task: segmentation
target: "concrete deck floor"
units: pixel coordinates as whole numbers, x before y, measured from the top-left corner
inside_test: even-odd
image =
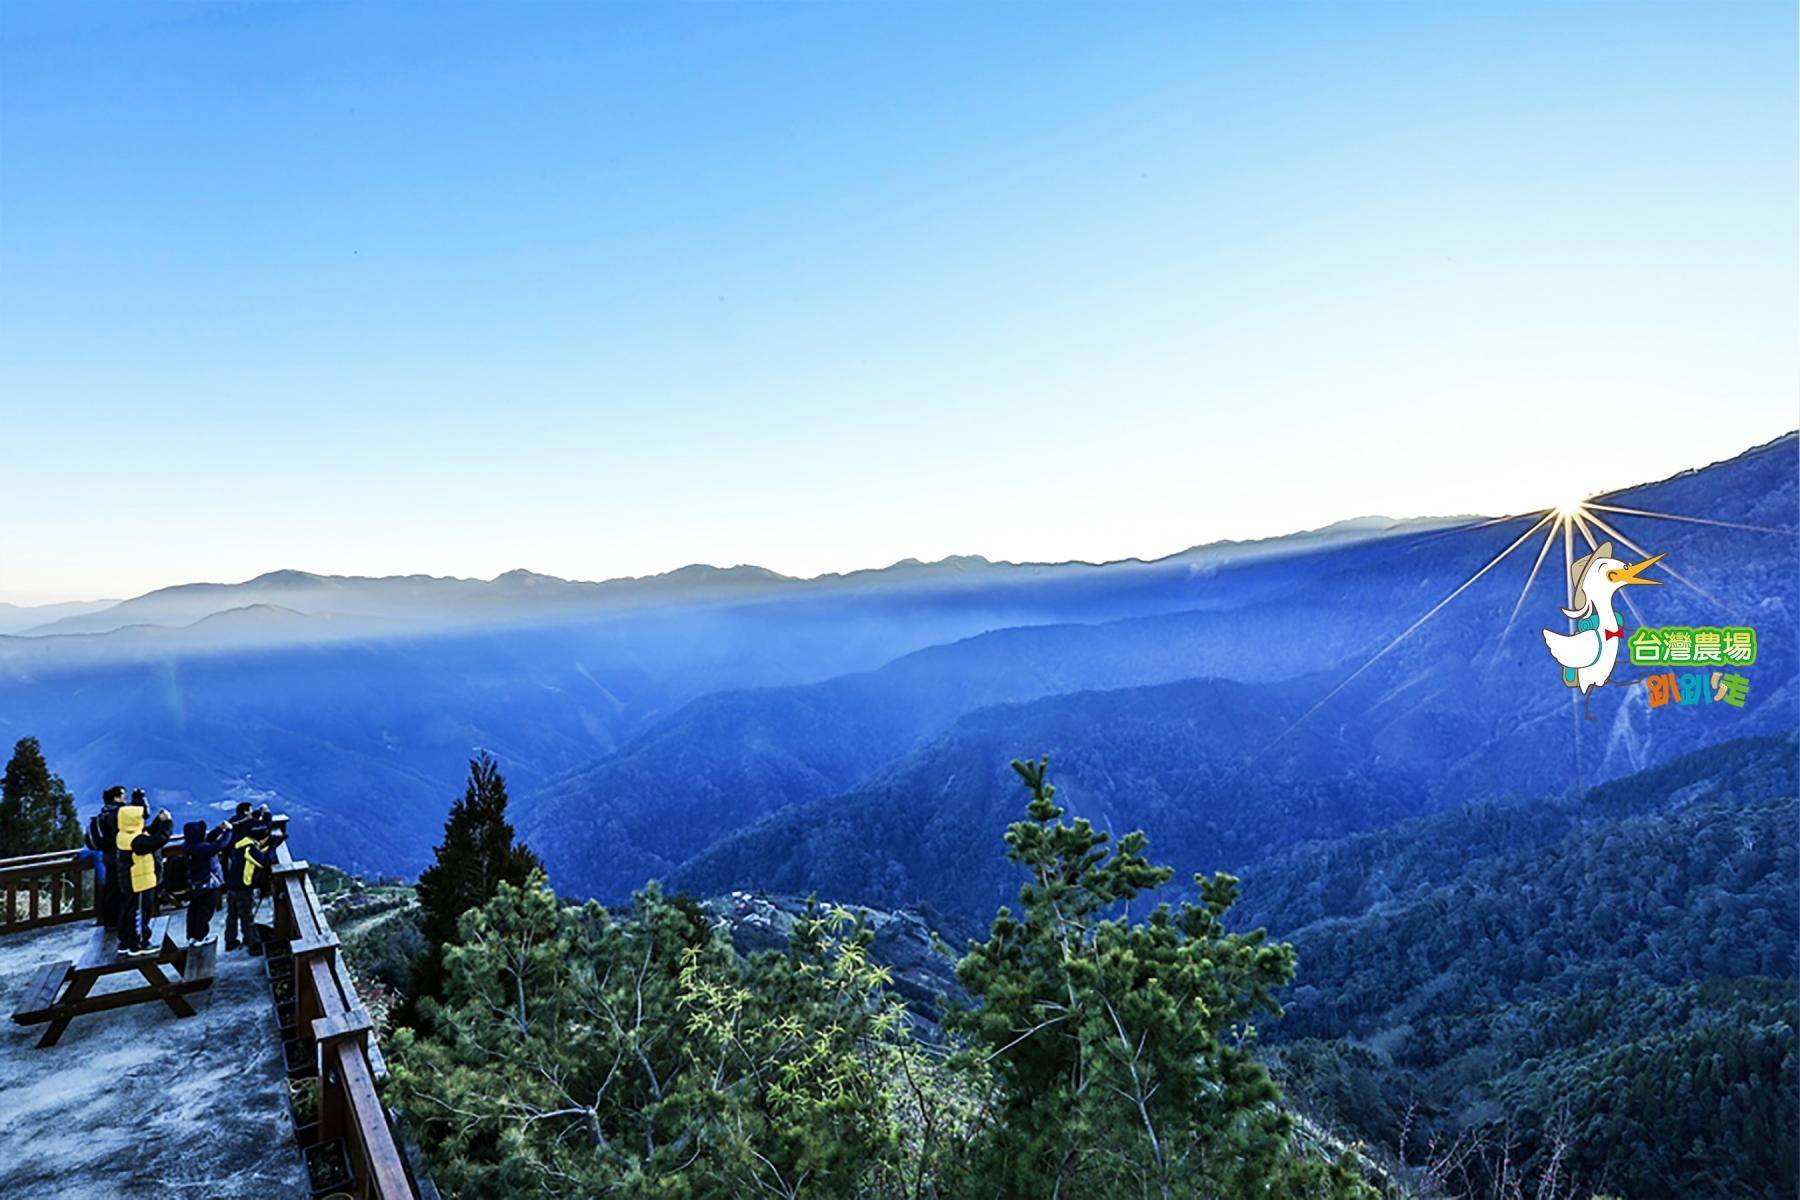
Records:
[[[94,926],[73,923],[20,933],[0,933],[0,1196],[25,1200],[109,1200],[113,1197],[172,1197],[198,1200],[309,1196],[304,1163],[293,1141],[278,1028],[261,959],[220,951],[214,986],[191,997],[197,1016],[179,1020],[163,1003],[141,1004],[75,1018],[55,1047],[35,1049],[44,1025],[18,1026],[9,1019],[40,962],[79,958]],[[93,994],[142,983],[136,972],[107,977]],[[215,937],[222,931],[222,916],[213,922]]]

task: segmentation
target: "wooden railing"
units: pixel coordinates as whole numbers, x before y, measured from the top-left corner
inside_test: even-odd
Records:
[[[317,1142],[343,1141],[352,1178],[341,1190],[362,1200],[414,1200],[418,1195],[376,1091],[375,1082],[387,1072],[371,1033],[372,1024],[340,960],[337,937],[332,933],[305,862],[292,859],[285,842],[278,846],[272,885],[275,937],[287,942],[294,966],[296,1029],[313,1043],[317,1066]],[[98,899],[94,868],[73,850],[0,860],[0,934],[95,918]],[[177,853],[178,841],[165,849],[165,855]],[[286,817],[276,816],[275,824],[285,827]]]
[[[95,918],[99,899],[96,872],[81,850],[73,849],[5,859],[0,859],[0,934]],[[177,858],[181,853],[179,836],[163,847],[164,860]],[[285,829],[288,817],[279,814],[271,819],[275,827]]]
[[[317,1141],[325,1144],[342,1139],[349,1161],[351,1181],[344,1190],[364,1200],[409,1200],[417,1195],[374,1085],[386,1071],[371,1035],[372,1023],[342,965],[337,938],[331,931],[305,862],[292,859],[285,842],[278,849],[273,881],[275,936],[288,942],[294,967],[296,1027],[312,1039],[317,1063]]]
[[[0,860],[0,933],[34,928],[65,922],[93,919],[97,904],[97,890],[93,868],[77,857],[78,852],[71,850]]]

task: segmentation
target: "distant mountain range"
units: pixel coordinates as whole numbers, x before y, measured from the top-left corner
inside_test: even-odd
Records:
[[[1766,631],[1753,676],[1757,699],[1744,709],[1650,711],[1642,687],[1601,695],[1596,723],[1578,722],[1537,631],[1562,617],[1561,559],[1538,575],[1517,621],[1507,624],[1538,548],[1535,541],[1381,658],[1321,708],[1313,708],[1418,617],[1520,536],[1529,521],[1418,532],[1227,567],[1208,576],[1206,608],[1090,626],[1006,630],[919,652],[872,673],[798,688],[711,695],[664,720],[601,763],[527,799],[521,818],[565,886],[615,897],[641,874],[663,874],[701,894],[737,886],[820,893],[879,906],[930,904],[952,915],[978,917],[1011,894],[998,836],[1021,811],[1009,759],[1048,751],[1073,810],[1120,831],[1144,826],[1183,870],[1241,869],[1290,844],[1373,828],[1471,798],[1566,793],[1723,739],[1792,729],[1795,713],[1793,627],[1798,582],[1790,537],[1608,514],[1721,604],[1674,583],[1635,601],[1653,624],[1751,622]],[[1713,468],[1615,495],[1609,503],[1773,528],[1792,528],[1797,495],[1792,437]],[[568,838],[584,815],[608,836]]]
[[[20,605],[0,601],[0,635],[20,634],[50,625],[63,619],[104,611],[117,605],[120,601],[109,599],[102,600],[61,602],[41,605]]]
[[[1526,520],[1355,521],[1293,537],[1201,547],[1153,562],[1010,564],[965,557],[799,581],[753,567],[693,567],[650,578],[584,584],[516,571],[489,581],[409,577],[369,579],[276,572],[239,585],[194,584],[57,617],[0,640],[0,737],[35,735],[86,805],[113,780],[144,786],[177,809],[261,798],[289,810],[317,857],[363,871],[412,873],[425,863],[472,752],[499,755],[514,790],[516,819],[566,891],[617,899],[652,875],[713,892],[739,883],[976,914],[1008,890],[995,855],[997,831],[1019,811],[1006,761],[1048,751],[1076,809],[1123,829],[1140,823],[1194,866],[1241,867],[1302,840],[1371,829],[1478,796],[1565,790],[1642,768],[1697,746],[1793,723],[1793,639],[1766,635],[1746,709],[1648,712],[1641,688],[1595,700],[1601,722],[1578,727],[1536,629],[1560,619],[1560,561],[1548,563],[1508,627],[1536,546],[1521,550],[1315,711],[1323,697],[1526,528]],[[1797,595],[1791,537],[1613,515],[1614,521],[1721,602],[1673,585],[1636,597],[1652,623],[1743,621],[1791,632]],[[1795,439],[1791,435],[1731,461],[1614,495],[1619,504],[1785,529],[1795,525]]]
[[[1402,521],[1368,516],[1281,538],[1203,545],[1151,562],[1021,564],[991,561],[979,556],[954,556],[928,563],[909,558],[883,568],[797,579],[749,564],[725,568],[696,564],[658,575],[586,583],[515,569],[488,580],[427,576],[327,576],[282,569],[236,584],[196,583],[162,588],[128,600],[76,602],[31,608],[0,604],[0,632],[29,637],[106,634],[150,627],[166,637],[226,613],[247,609],[329,620],[334,625],[307,629],[303,640],[324,640],[375,633],[412,634],[449,628],[533,622],[583,621],[646,610],[915,592],[928,604],[954,603],[957,595],[1017,586],[1021,614],[1034,610],[1046,583],[1056,591],[1075,589],[1105,573],[1110,590],[1121,575],[1240,562],[1312,545],[1345,545],[1410,528],[1428,528],[1456,522],[1457,518]],[[283,628],[270,627],[271,643],[296,641],[302,625],[292,620]],[[176,639],[184,650],[212,645],[205,633]]]
[[[241,584],[171,588],[0,640],[0,737],[35,735],[84,802],[116,779],[143,786],[170,806],[224,806],[245,797],[284,806],[329,860],[371,872],[413,872],[423,866],[471,754],[484,748],[502,757],[516,792],[525,793],[608,755],[690,701],[721,690],[809,683],[875,668],[909,652],[1003,627],[1105,620],[1181,609],[1202,601],[1206,576],[1226,564],[1282,557],[1290,547],[1359,544],[1421,523],[1362,521],[1282,540],[1203,547],[1153,563],[1023,565],[959,558],[801,581],[753,568],[694,567],[649,579],[585,585],[515,571],[490,582],[420,578],[362,579],[278,572]]]

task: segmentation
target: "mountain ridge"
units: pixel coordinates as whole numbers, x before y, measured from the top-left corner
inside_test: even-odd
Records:
[[[300,617],[259,609],[177,632],[0,639],[0,736],[34,736],[80,798],[118,780],[147,786],[165,802],[216,805],[250,793],[282,805],[333,860],[384,875],[422,867],[473,747],[496,752],[513,784],[519,823],[557,863],[561,845],[606,845],[625,814],[680,828],[687,799],[718,817],[692,845],[667,844],[635,863],[630,840],[616,840],[611,881],[628,888],[787,805],[839,797],[976,708],[1096,689],[1103,691],[1208,677],[1268,685],[1312,675],[1322,682],[1304,707],[1268,706],[1284,729],[1526,526],[1519,521],[1427,526],[1204,554],[1158,565],[992,572],[979,566],[927,570],[925,583],[870,584],[699,607],[674,600],[588,618],[434,627],[413,612],[381,623],[319,603]],[[1360,739],[1374,762],[1408,763],[1438,753],[1443,772],[1482,770],[1484,745],[1499,737],[1559,737],[1549,757],[1533,742],[1521,762],[1579,763],[1597,778],[1630,770],[1708,730],[1692,710],[1649,716],[1640,691],[1620,696],[1571,748],[1565,691],[1549,685],[1533,618],[1554,608],[1557,571],[1540,572],[1523,616],[1497,641],[1530,563],[1523,553],[1516,568],[1487,575],[1438,620],[1392,650],[1303,727]],[[1789,546],[1763,534],[1668,523],[1650,530],[1621,517],[1690,578],[1774,630],[1797,606]],[[1793,523],[1793,439],[1639,495],[1646,507],[1766,525]],[[1791,697],[1791,646],[1770,636],[1744,728]],[[1643,598],[1656,619],[1717,623],[1715,611],[1674,584]],[[993,760],[1066,747],[1018,738],[995,743]],[[602,764],[615,783],[579,782]],[[1071,725],[1056,738],[1077,741],[1088,732]],[[1281,730],[1259,726],[1257,750]]]
[[[566,886],[614,895],[635,873],[672,871],[678,883],[708,891],[736,883],[783,891],[807,886],[796,845],[816,860],[845,864],[856,835],[826,847],[803,828],[833,821],[834,806],[863,804],[857,789],[974,713],[1009,710],[1020,723],[1015,740],[995,745],[979,770],[1005,780],[1006,761],[1043,750],[1065,754],[1089,734],[1079,725],[1039,731],[1031,704],[1119,688],[1113,700],[1090,696],[1093,729],[1121,721],[1107,706],[1137,704],[1130,690],[1207,677],[1271,684],[1313,673],[1323,682],[1278,721],[1252,731],[1254,753],[1286,757],[1294,722],[1361,739],[1369,762],[1414,762],[1427,755],[1439,774],[1487,779],[1487,787],[1580,786],[1581,779],[1629,774],[1705,739],[1758,731],[1791,696],[1794,657],[1778,639],[1757,668],[1760,709],[1726,725],[1703,726],[1671,713],[1651,721],[1640,691],[1622,691],[1605,720],[1570,745],[1566,691],[1555,686],[1532,619],[1509,620],[1531,551],[1512,579],[1493,574],[1469,588],[1443,618],[1390,647],[1393,635],[1513,541],[1528,518],[1219,568],[1193,596],[1210,606],[1089,625],[1042,625],[990,631],[902,656],[871,672],[782,689],[713,693],[666,717],[593,766],[559,776],[521,799],[518,821]],[[1800,607],[1792,561],[1766,555],[1768,535],[1673,523],[1658,531],[1685,576],[1732,596],[1757,595],[1773,628]],[[1731,520],[1759,508],[1795,505],[1795,472],[1778,443],[1679,480],[1714,493],[1699,510]],[[1674,584],[1653,601],[1662,614],[1709,623],[1707,605]],[[1531,579],[1532,610],[1559,621],[1562,583],[1548,570]],[[897,905],[928,898],[919,892],[877,890],[843,897]],[[645,826],[643,845],[617,836],[646,812],[664,815]],[[598,857],[580,847],[595,825],[609,829]],[[1369,667],[1334,704],[1318,707],[1365,664]],[[670,838],[696,838],[686,864]],[[968,839],[998,838],[998,829],[969,829]],[[758,850],[733,843],[762,838]],[[1154,737],[1174,737],[1178,722]]]
[[[888,565],[801,577],[746,563],[725,567],[697,562],[659,573],[594,580],[568,579],[517,567],[488,579],[450,575],[412,574],[375,576],[324,574],[289,568],[273,570],[236,583],[199,581],[164,586],[121,601],[81,602],[90,609],[17,631],[14,636],[36,637],[105,632],[188,617],[175,627],[186,627],[199,618],[185,602],[250,592],[302,588],[318,590],[432,588],[484,603],[505,601],[512,592],[554,590],[566,601],[613,599],[614,594],[678,585],[702,588],[711,585],[788,589],[827,588],[899,581],[913,575],[940,576],[982,567],[1000,572],[1155,567],[1194,558],[1257,550],[1276,553],[1329,540],[1377,537],[1407,529],[1442,526],[1470,519],[1462,517],[1361,517],[1334,522],[1326,526],[1256,539],[1224,539],[1198,544],[1152,559],[1130,557],[1096,562],[1074,559],[1051,562],[996,560],[976,554],[957,554],[930,561],[907,557]],[[162,619],[138,619],[139,610],[168,615]]]

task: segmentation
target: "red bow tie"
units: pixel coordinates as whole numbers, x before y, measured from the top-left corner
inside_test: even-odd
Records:
[[[1617,638],[1623,640],[1625,636],[1622,628],[1617,630],[1608,630],[1604,631],[1604,640]]]

